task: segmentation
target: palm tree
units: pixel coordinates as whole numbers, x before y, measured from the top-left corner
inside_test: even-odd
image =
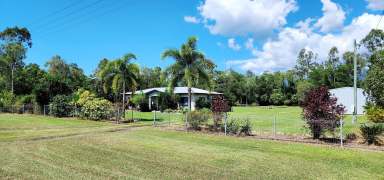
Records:
[[[99,78],[103,81],[104,91],[108,91],[110,88],[118,97],[118,93],[122,92],[122,98],[123,116],[125,119],[125,100],[126,90],[128,86],[133,92],[136,88],[138,79],[139,67],[135,64],[130,61],[137,58],[133,53],[129,53],[119,59],[113,61],[109,61],[102,66],[100,70],[96,73]]]
[[[197,37],[190,37],[186,43],[182,44],[181,49],[168,49],[164,51],[162,55],[162,59],[169,58],[173,58],[176,62],[166,69],[167,73],[170,78],[169,85],[169,89],[172,90],[178,83],[183,82],[187,83],[188,89],[188,107],[189,113],[191,110],[191,90],[193,84],[205,84],[209,87],[211,87],[211,80],[209,73],[214,69],[215,65],[212,61],[206,58],[204,54],[197,49]],[[186,123],[187,125],[187,118]]]

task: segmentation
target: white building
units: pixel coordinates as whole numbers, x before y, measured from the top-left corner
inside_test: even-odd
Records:
[[[161,93],[165,93],[168,89],[164,87],[158,87],[156,88],[152,88],[141,90],[136,91],[135,94],[139,94],[143,93],[144,94],[148,97],[148,102],[150,110],[151,109],[158,109],[158,107],[154,107],[158,105],[157,101],[160,94]],[[200,98],[204,98],[208,99],[213,95],[220,95],[223,93],[214,92],[196,88],[192,88],[191,91],[192,94],[191,99],[191,109],[195,111],[196,101]],[[175,87],[173,91],[174,94],[178,94],[180,98],[180,100],[178,103],[179,108],[189,107],[188,106],[188,87]],[[128,92],[127,94],[126,92],[127,97],[130,98],[132,94],[132,92]]]
[[[330,92],[333,96],[337,98],[337,103],[340,104],[344,105],[346,109],[346,113],[344,114],[353,114],[354,99],[353,96],[353,87],[345,87],[341,88],[331,89]],[[357,114],[364,114],[364,107],[366,103],[367,99],[363,92],[363,89],[359,88],[357,88]]]

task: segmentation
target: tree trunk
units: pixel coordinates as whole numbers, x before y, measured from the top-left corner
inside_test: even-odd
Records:
[[[14,74],[14,65],[12,62],[11,67],[11,91],[13,95],[14,93],[14,76],[13,78]]]
[[[188,105],[189,111],[190,113],[192,108],[191,105],[191,97],[192,99],[191,95],[192,97],[191,91],[191,87],[188,87]]]
[[[122,101],[123,111],[122,109],[123,113],[123,117],[125,121],[125,92],[126,94],[125,87],[125,80],[123,80],[123,103]]]

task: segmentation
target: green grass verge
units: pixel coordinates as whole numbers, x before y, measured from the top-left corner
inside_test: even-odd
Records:
[[[14,130],[24,130],[35,127],[37,132],[49,129],[68,130],[75,127],[79,129],[84,128],[90,131],[85,133],[80,132],[79,135],[45,139],[7,139],[7,141],[0,141],[0,179],[158,179],[384,179],[384,153],[358,150],[342,149],[333,147],[271,141],[257,140],[247,138],[227,137],[194,133],[167,131],[150,127],[135,128],[124,131],[99,131],[100,127],[116,128],[114,124],[100,122],[84,121],[69,119],[60,119],[21,115],[0,115],[0,132],[9,131],[4,125],[9,125]],[[58,133],[54,131],[49,134],[40,134],[41,137],[53,137]],[[32,131],[27,132],[34,136]]]

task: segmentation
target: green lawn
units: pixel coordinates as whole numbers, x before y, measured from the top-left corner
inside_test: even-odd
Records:
[[[284,135],[305,136],[310,136],[310,132],[305,126],[305,122],[302,120],[301,115],[302,109],[299,107],[273,106],[259,106],[257,107],[233,107],[233,112],[229,112],[228,116],[228,120],[242,120],[247,119],[251,121],[252,126],[254,134],[262,134],[269,135],[273,134],[274,130],[274,121],[276,134]],[[168,122],[182,124],[184,120],[183,115],[179,113],[156,113],[156,121],[162,123],[166,123]],[[344,135],[354,132],[354,133],[358,133],[359,124],[366,121],[365,116],[358,116],[358,124],[351,124],[351,116],[345,116],[345,124],[343,132]],[[134,119],[140,120],[140,121],[148,123],[152,123],[154,118],[154,112],[140,112],[134,111],[133,114]],[[127,111],[127,119],[132,117],[131,111]]]
[[[302,108],[298,107],[272,106],[258,107],[233,107],[233,112],[229,112],[229,119],[248,119],[251,121],[254,133],[259,134],[273,134],[273,124],[275,120],[276,127],[275,125],[277,135],[278,134],[292,135],[301,136],[308,136],[309,132],[307,128],[304,127],[305,123],[301,117]],[[365,122],[366,120],[365,116],[358,116],[358,123],[352,125],[351,116],[346,116],[344,122],[345,122],[344,129],[344,134],[352,133],[352,132],[356,133],[358,131],[359,123]]]
[[[116,125],[111,123],[69,119],[59,119],[36,116],[0,114],[0,179],[384,179],[384,152],[343,149],[325,146],[258,140],[247,138],[230,137],[173,131],[150,127],[139,127],[133,128],[127,125]],[[7,136],[6,132],[12,132],[13,136]]]

